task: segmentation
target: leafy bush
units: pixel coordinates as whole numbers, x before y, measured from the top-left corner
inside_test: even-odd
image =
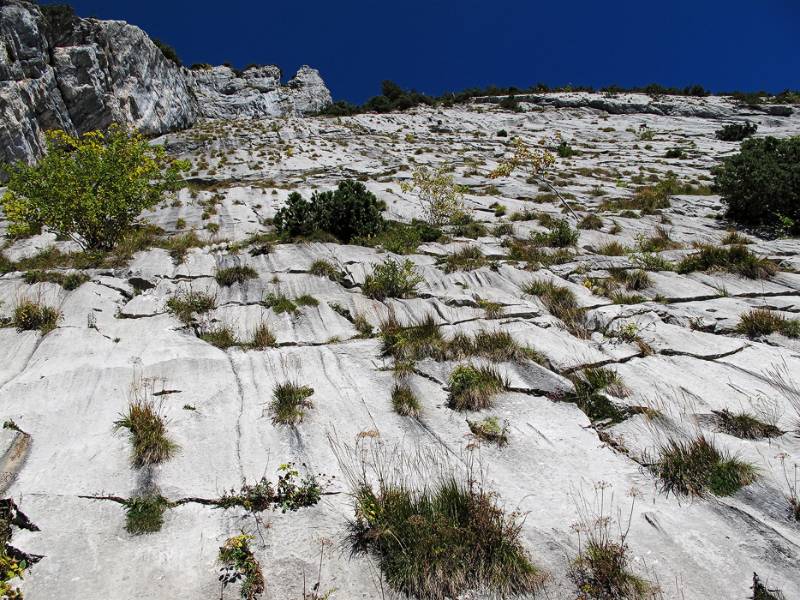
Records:
[[[729,141],[734,142],[741,141],[755,134],[757,130],[757,125],[748,121],[744,123],[732,123],[724,125],[723,127],[715,132],[717,139],[724,141]]]
[[[241,581],[240,596],[243,600],[254,600],[262,594],[265,588],[265,581],[259,564],[249,547],[249,543],[254,537],[242,534],[228,539],[219,550],[219,560],[224,566],[220,579],[223,589],[228,585]]]
[[[772,137],[748,139],[743,142],[738,154],[723,159],[722,164],[714,169],[714,187],[727,205],[726,217],[747,225],[760,225],[783,229],[792,234],[800,234],[800,136],[784,139],[777,139]]]
[[[402,182],[401,187],[404,192],[413,192],[417,194],[427,222],[436,227],[440,227],[452,221],[463,212],[463,188],[455,182],[452,174],[445,165],[435,170],[422,166],[413,170],[411,182]]]
[[[387,298],[402,298],[414,295],[416,287],[424,279],[418,273],[412,261],[406,260],[402,263],[393,259],[388,259],[383,263],[375,266],[373,272],[366,276],[362,289],[366,296],[379,300]]]
[[[279,474],[276,485],[264,476],[254,484],[243,482],[239,490],[233,489],[226,491],[215,504],[221,508],[242,507],[254,513],[280,509],[283,513],[296,511],[300,509],[316,505],[322,496],[323,486],[313,474],[307,474],[301,478],[299,471],[294,463],[284,463],[278,468]]]
[[[309,200],[305,200],[297,191],[290,194],[285,207],[278,210],[273,222],[279,233],[292,237],[310,236],[317,231],[323,231],[346,243],[357,237],[371,237],[379,233],[384,227],[380,204],[374,194],[368,191],[363,183],[353,180],[341,181],[335,191],[314,192]]]
[[[169,158],[161,145],[151,146],[141,134],[129,132],[117,126],[112,126],[107,133],[91,132],[77,138],[62,131],[47,132],[48,152],[35,166],[21,163],[7,167],[9,178],[7,190],[2,200],[4,211],[11,224],[9,230],[14,236],[35,233],[45,226],[63,237],[70,237],[83,247],[93,250],[110,250],[130,228],[142,210],[151,208],[161,201],[165,192],[177,189],[180,171],[188,167],[187,163]]]

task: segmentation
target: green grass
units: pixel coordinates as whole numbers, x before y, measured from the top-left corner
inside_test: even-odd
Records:
[[[504,598],[535,593],[542,587],[543,575],[532,563],[520,540],[521,524],[517,515],[508,515],[499,507],[496,495],[483,490],[475,483],[462,482],[454,477],[442,477],[440,481],[429,483],[421,490],[412,489],[403,483],[382,480],[377,490],[364,479],[354,491],[356,519],[349,524],[349,540],[354,554],[369,553],[375,557],[385,580],[392,590],[405,597],[445,600],[464,597],[469,591],[482,591],[491,597]]]
[[[745,439],[757,439],[778,437],[785,433],[773,423],[765,423],[755,416],[745,412],[734,413],[726,409],[718,411],[712,411],[716,421],[718,429],[733,436]]]
[[[308,294],[304,294],[294,299],[294,303],[298,306],[315,307],[319,305],[319,301],[312,296]]]
[[[166,303],[167,309],[186,325],[191,324],[194,315],[203,314],[213,309],[216,304],[216,297],[205,292],[191,290],[183,291],[172,297]]]
[[[261,302],[262,305],[273,310],[276,314],[289,313],[293,314],[297,312],[298,308],[295,302],[282,293],[269,293],[264,296]]]
[[[419,416],[421,406],[419,401],[407,383],[396,383],[392,390],[391,397],[392,407],[396,413],[402,416],[408,416],[415,417]]]
[[[682,274],[698,271],[708,271],[719,270],[737,274],[743,277],[753,279],[767,279],[778,272],[778,266],[766,259],[760,258],[743,245],[733,245],[726,247],[716,246],[708,244],[699,244],[697,253],[686,257],[678,264],[677,271]]]
[[[508,422],[500,423],[498,417],[487,417],[480,421],[474,421],[467,419],[468,426],[471,432],[476,438],[493,443],[501,447],[508,444]]]
[[[140,468],[163,463],[172,457],[178,449],[178,445],[171,440],[167,434],[167,427],[166,422],[160,411],[160,406],[154,399],[144,396],[137,396],[129,404],[127,409],[114,424],[114,430],[127,429],[132,448],[132,463],[134,467]]]
[[[169,502],[162,496],[155,494],[151,494],[128,499],[124,504],[126,511],[126,530],[133,535],[138,535],[157,532],[161,530],[164,518],[163,515],[169,506]]]
[[[741,315],[739,322],[736,327],[737,331],[746,335],[751,338],[767,335],[777,332],[791,338],[796,338],[800,337],[800,319],[789,319],[783,315],[764,308],[757,308]]]
[[[544,233],[540,232],[531,234],[531,239],[532,243],[537,246],[545,246],[555,248],[567,248],[576,246],[579,238],[579,232],[571,227],[566,219],[560,219],[548,228],[548,232]]]
[[[601,217],[596,214],[592,213],[582,218],[578,225],[578,229],[589,230],[600,230],[603,226],[603,221]]]
[[[469,410],[474,411],[481,410],[491,407],[494,396],[506,389],[507,385],[496,369],[489,366],[475,366],[468,364],[456,366],[448,380],[449,387],[448,406],[455,410],[464,411]]]
[[[508,256],[509,260],[522,261],[526,262],[531,270],[536,270],[540,268],[570,262],[576,257],[572,250],[564,248],[552,249],[541,248],[531,241],[511,239],[505,241],[503,245],[508,248]]]
[[[57,309],[46,305],[36,300],[24,299],[19,300],[14,308],[11,323],[18,331],[25,331],[38,330],[43,335],[45,335],[57,327],[58,323],[62,316],[61,312]]]
[[[673,493],[677,496],[704,496],[709,492],[717,496],[729,496],[757,479],[757,471],[754,466],[730,456],[717,448],[713,442],[702,435],[690,440],[670,440],[659,448],[658,459],[650,465],[652,472],[659,478],[661,491],[667,494]]]
[[[204,328],[200,333],[199,337],[204,341],[214,346],[223,350],[240,344],[240,343],[233,329],[229,325],[222,323],[216,323]]]
[[[582,338],[588,336],[588,332],[584,309],[578,306],[577,299],[574,293],[569,288],[557,284],[550,280],[534,280],[522,287],[522,291],[527,294],[537,296],[552,315],[561,320],[572,334]]]
[[[571,566],[569,574],[579,591],[578,599],[625,600],[653,600],[658,597],[652,583],[630,572],[630,560],[626,543],[613,540],[607,534],[588,540]]]
[[[78,272],[65,273],[56,271],[35,270],[25,272],[23,278],[26,283],[31,284],[42,282],[56,283],[68,291],[72,291],[90,279],[88,275]]]
[[[597,248],[597,253],[606,256],[623,256],[628,254],[631,252],[631,248],[627,247],[616,241],[611,241],[602,245]]]
[[[448,274],[457,271],[471,271],[486,265],[487,261],[480,249],[476,246],[468,246],[460,250],[450,254],[443,258],[441,262],[444,272]]]
[[[606,396],[606,393],[618,396],[627,395],[624,385],[619,375],[614,371],[604,368],[586,368],[580,373],[570,377],[574,387],[574,391],[565,393],[560,399],[567,402],[573,402],[594,422],[604,421],[612,423],[618,423],[624,420],[626,416],[625,412]]]
[[[316,276],[329,278],[332,281],[339,282],[343,280],[344,276],[342,272],[331,262],[323,259],[317,259],[309,266],[309,273]]]
[[[247,280],[257,278],[258,274],[252,267],[237,265],[231,267],[218,269],[215,275],[215,278],[218,284],[225,287],[229,287],[235,284],[244,284]]]
[[[637,240],[637,245],[640,252],[647,253],[656,253],[668,250],[680,249],[682,245],[672,239],[670,231],[661,226],[657,226],[653,234],[648,237],[641,235]]]
[[[256,327],[249,343],[249,347],[258,350],[264,349],[268,347],[275,347],[277,339],[267,323],[262,321]]]
[[[313,388],[306,386],[302,386],[292,381],[288,381],[276,385],[273,390],[273,397],[270,407],[273,414],[272,422],[278,424],[293,425],[303,420],[306,410],[312,408],[313,404],[308,398],[314,394]]]

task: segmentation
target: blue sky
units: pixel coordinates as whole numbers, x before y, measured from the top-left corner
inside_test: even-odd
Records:
[[[642,85],[653,82],[675,87],[698,83],[714,90],[767,90],[800,89],[800,2],[796,0],[670,0],[656,3],[643,0],[572,1],[504,0],[406,0],[402,2],[290,0],[279,2],[252,0],[205,1],[159,0],[76,0],[71,3],[79,15],[127,20],[175,47],[184,62],[231,63],[239,67],[252,63],[279,64],[288,79],[302,63],[317,67],[336,98],[360,102],[379,92],[381,80],[390,78],[402,86],[433,94],[489,84],[524,87],[541,81],[550,85]]]

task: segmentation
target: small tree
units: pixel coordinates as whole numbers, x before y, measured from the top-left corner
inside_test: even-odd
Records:
[[[189,164],[168,157],[163,147],[150,145],[143,136],[112,124],[107,133],[96,131],[75,137],[63,131],[47,132],[48,153],[35,165],[20,163],[6,168],[9,175],[8,188],[2,200],[4,211],[11,224],[9,231],[14,235],[25,235],[38,232],[45,226],[60,235],[72,238],[85,249],[108,250],[129,230],[140,213],[156,205],[163,197],[165,192],[177,190],[180,171],[187,169]]]
[[[452,221],[454,217],[463,212],[463,188],[455,183],[452,175],[447,171],[446,167],[440,167],[434,171],[426,167],[419,167],[413,171],[411,182],[402,182],[401,189],[405,192],[416,192],[423,209],[426,221],[437,228]]]

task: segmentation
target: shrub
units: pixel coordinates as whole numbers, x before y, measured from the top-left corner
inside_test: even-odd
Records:
[[[379,300],[387,298],[403,298],[413,296],[417,285],[423,281],[423,277],[419,275],[412,261],[408,260],[401,262],[389,258],[383,263],[375,266],[372,273],[366,276],[362,289],[366,296]]]
[[[164,462],[173,456],[179,447],[168,437],[166,422],[161,413],[161,406],[149,392],[136,392],[127,409],[114,424],[114,430],[124,429],[128,430],[130,440],[133,447],[132,460],[134,467],[139,468],[146,467]]]
[[[724,141],[736,142],[741,141],[755,134],[758,128],[757,124],[746,121],[743,123],[730,123],[725,125],[714,133],[717,139]]]
[[[219,550],[219,561],[224,565],[221,579],[223,591],[226,586],[241,580],[240,597],[244,600],[253,600],[262,594],[265,588],[265,581],[259,564],[249,547],[249,543],[254,537],[242,534],[228,539]]]
[[[58,322],[61,318],[61,312],[56,308],[47,306],[37,301],[23,299],[18,302],[14,309],[12,323],[18,331],[38,330],[44,335],[48,333],[57,327]]]
[[[161,530],[163,523],[163,514],[169,506],[169,502],[163,497],[157,494],[150,494],[136,497],[126,500],[123,504],[126,510],[126,523],[125,527],[128,532],[135,535],[157,532]]]
[[[182,65],[181,61],[175,49],[171,46],[157,39],[153,38],[152,41],[157,46],[164,56],[167,59],[174,63],[175,65],[180,66]]]
[[[193,315],[206,313],[214,308],[216,303],[216,299],[213,295],[203,292],[197,291],[191,290],[179,292],[176,296],[171,297],[166,303],[167,309],[185,324],[188,325],[192,322]]]
[[[308,474],[301,478],[299,472],[294,463],[281,464],[278,470],[280,474],[275,485],[265,477],[253,484],[243,482],[239,490],[233,489],[224,493],[215,505],[221,508],[242,507],[253,513],[280,509],[283,513],[296,511],[300,509],[316,505],[321,498],[323,487],[314,475]]]
[[[458,214],[463,212],[463,188],[455,183],[453,176],[445,165],[434,171],[426,167],[418,167],[413,171],[411,182],[402,182],[401,187],[404,192],[413,192],[417,194],[425,216],[425,221],[436,227],[440,227],[452,221]]]
[[[269,293],[265,295],[261,302],[262,305],[273,310],[276,314],[287,313],[297,313],[298,308],[294,301],[283,294],[284,293]]]
[[[494,367],[483,366],[477,367],[470,365],[459,365],[452,372],[449,378],[449,386],[448,407],[457,410],[481,410],[491,406],[493,396],[502,391],[507,387],[505,382]]]
[[[749,225],[762,225],[775,228],[783,228],[794,234],[800,233],[800,163],[800,136],[784,139],[777,139],[772,137],[748,139],[744,141],[738,154],[725,158],[719,166],[714,169],[714,187],[727,205],[726,216],[735,221]]]
[[[310,236],[317,231],[323,231],[346,243],[357,237],[372,237],[382,230],[384,223],[381,213],[381,206],[374,194],[368,191],[362,182],[351,180],[341,181],[335,191],[314,192],[308,202],[299,193],[293,192],[289,197],[285,206],[277,211],[274,222],[277,232],[292,237]]]
[[[576,246],[579,238],[579,232],[571,227],[566,219],[559,219],[550,227],[548,233],[536,233],[532,234],[532,240],[535,245],[559,248],[564,248]]]
[[[395,221],[388,221],[381,233],[370,238],[355,238],[352,243],[373,247],[380,245],[386,250],[398,254],[410,254],[415,252],[420,244],[425,243],[440,241],[443,235],[441,230],[423,221],[413,219],[411,223],[403,223]]]
[[[709,271],[715,269],[737,274],[750,279],[767,279],[776,273],[778,269],[774,263],[766,259],[760,258],[743,245],[733,245],[726,247],[720,247],[708,244],[700,244],[698,248],[698,252],[682,259],[677,268],[678,272],[683,274],[695,271]]]
[[[571,157],[577,153],[567,142],[562,140],[559,144],[557,148],[557,153],[560,158],[567,158]]]
[[[753,482],[758,477],[755,467],[723,453],[708,439],[702,435],[690,440],[670,440],[659,449],[659,458],[649,467],[660,480],[661,491],[677,495],[704,496],[708,491],[718,496],[726,496],[734,493],[740,488]]]
[[[280,424],[293,425],[298,422],[302,421],[305,415],[305,409],[313,408],[313,404],[308,398],[314,394],[313,388],[306,386],[302,386],[292,381],[289,381],[276,385],[273,390],[273,399],[270,407],[273,413],[273,423]]]
[[[236,265],[228,268],[217,269],[215,276],[217,283],[222,286],[229,287],[237,283],[241,284],[245,282],[249,279],[253,279],[258,277],[258,273],[251,267],[247,266]]]
[[[93,250],[110,250],[130,228],[142,210],[151,208],[161,201],[165,192],[177,189],[179,173],[187,167],[187,163],[169,158],[162,146],[149,144],[143,136],[112,125],[107,133],[91,132],[76,138],[60,130],[47,133],[48,151],[35,166],[19,163],[7,168],[9,178],[7,190],[2,200],[5,213],[11,224],[9,231],[14,235],[36,233],[44,226],[65,237],[70,237],[83,247]]]
[[[543,575],[531,562],[520,541],[521,525],[517,514],[507,515],[497,504],[496,495],[483,490],[474,482],[464,482],[453,476],[444,476],[420,490],[412,489],[404,482],[382,477],[378,489],[365,478],[356,482],[354,492],[356,519],[349,523],[349,539],[354,553],[368,552],[374,555],[390,588],[402,596],[440,600],[457,598],[472,590],[484,591],[492,597],[503,598],[534,593],[542,587]]]
[[[667,150],[665,154],[665,158],[672,159],[682,159],[686,157],[685,153],[683,149],[679,147],[675,147]]]
[[[471,432],[476,438],[496,444],[501,447],[508,444],[508,421],[500,423],[498,417],[488,417],[480,421],[475,421],[467,420],[468,426]]]
[[[736,330],[752,338],[777,332],[781,333],[786,336],[792,338],[800,337],[800,320],[796,319],[789,319],[779,313],[774,312],[766,308],[762,309],[758,308],[750,311],[741,315]]]
[[[380,333],[382,341],[382,355],[391,356],[397,360],[409,360],[414,361],[429,357],[441,357],[445,355],[445,343],[434,316],[429,314],[406,327],[402,327],[395,318],[394,314],[390,312],[389,317],[380,323]]]
[[[392,388],[391,396],[392,406],[396,413],[402,416],[409,416],[416,417],[419,415],[421,408],[419,401],[407,383],[398,383]]]

